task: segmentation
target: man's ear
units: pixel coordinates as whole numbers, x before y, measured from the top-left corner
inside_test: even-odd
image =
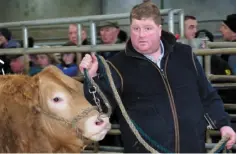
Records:
[[[158,33],[160,37],[162,33],[162,25],[160,23],[159,25],[157,25],[158,29]]]
[[[120,28],[116,28],[116,29],[117,37],[120,31]]]

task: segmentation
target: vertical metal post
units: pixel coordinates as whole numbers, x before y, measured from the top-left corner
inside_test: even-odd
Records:
[[[211,73],[211,56],[206,56],[204,57],[205,63],[205,70],[206,76],[209,76]]]
[[[79,47],[82,43],[82,28],[81,24],[77,24],[77,28],[78,34],[77,32],[78,38],[78,45]]]
[[[169,32],[173,33],[174,35],[174,13],[172,9],[170,12],[169,10],[168,17],[168,28]]]
[[[77,35],[78,41],[77,45],[78,47],[82,45],[82,25],[81,24],[77,24],[77,33],[78,37]],[[76,53],[77,59],[77,65],[79,66],[80,63],[83,57],[82,58],[82,53],[77,53],[79,52]]]
[[[91,43],[91,45],[96,45],[97,44],[96,39],[96,24],[93,22],[91,22],[90,27]]]
[[[24,48],[28,48],[28,30],[26,26],[24,26],[23,29],[23,40],[24,44],[23,42]]]
[[[179,15],[179,22],[180,36],[182,38],[184,38],[184,11],[182,10],[180,10]]]
[[[23,32],[23,43],[24,49],[27,49],[28,47],[28,30],[26,26],[24,26],[22,30]],[[24,73],[28,74],[29,70],[29,56],[24,52],[23,56],[24,54]]]

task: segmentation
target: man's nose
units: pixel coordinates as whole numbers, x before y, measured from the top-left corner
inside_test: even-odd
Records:
[[[140,30],[139,35],[140,37],[144,37],[145,35],[145,34],[144,30]]]

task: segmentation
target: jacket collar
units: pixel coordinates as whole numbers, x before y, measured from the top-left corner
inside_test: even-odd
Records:
[[[175,45],[176,41],[176,39],[174,35],[168,32],[162,30],[162,33],[161,40],[164,46],[164,57],[169,53],[173,51],[173,46]],[[125,53],[127,56],[140,57],[144,57],[144,55],[136,51],[132,45],[131,39],[129,39],[126,44],[125,49]]]

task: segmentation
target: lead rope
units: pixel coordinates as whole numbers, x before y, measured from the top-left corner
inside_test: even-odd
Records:
[[[133,123],[126,111],[125,107],[124,107],[120,97],[116,89],[113,79],[111,75],[111,72],[109,67],[107,63],[103,57],[101,56],[96,55],[97,58],[100,63],[104,66],[106,74],[108,78],[110,86],[113,92],[115,98],[123,116],[128,124],[130,128],[138,140],[149,152],[154,153],[159,153],[159,152],[149,145],[141,136],[139,132],[136,127]],[[226,143],[229,139],[229,137],[227,136],[223,136],[222,138],[209,153],[209,154],[216,153],[220,151],[224,148]],[[94,83],[93,79],[88,77],[88,74],[85,74],[85,78],[88,79],[93,86],[95,82]]]

